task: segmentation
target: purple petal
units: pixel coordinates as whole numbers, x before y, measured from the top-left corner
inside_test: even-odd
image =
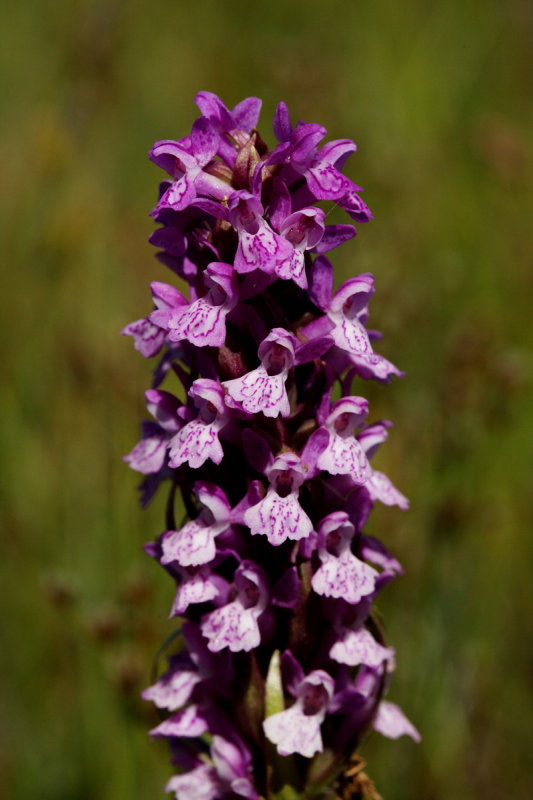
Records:
[[[182,405],[175,396],[168,392],[154,389],[150,389],[145,392],[145,396],[147,403],[147,409],[154,417],[160,426],[166,431],[173,433],[178,431],[182,424],[177,415],[178,408]]]
[[[266,474],[266,470],[272,464],[273,459],[271,450],[265,439],[250,428],[246,428],[243,432],[242,439],[243,447],[248,461],[255,470],[262,474]]]
[[[156,207],[158,213],[161,209],[168,208],[177,211],[182,210],[187,208],[191,202],[196,196],[196,191],[193,180],[189,175],[185,175],[177,181],[173,181],[160,199]]]
[[[350,359],[355,366],[357,374],[364,379],[375,379],[382,382],[388,382],[393,376],[402,377],[405,373],[400,370],[392,363],[382,356],[372,352],[362,352],[356,353],[353,349],[350,353]]]
[[[373,456],[378,448],[388,437],[388,430],[392,425],[391,421],[385,420],[384,421],[367,426],[361,431],[357,435],[358,440],[369,458]]]
[[[373,728],[389,738],[396,739],[404,735],[410,736],[418,744],[421,740],[420,734],[413,724],[409,721],[400,708],[395,704],[383,700],[379,705],[378,710],[373,722]]]
[[[334,140],[325,144],[320,150],[319,157],[321,163],[329,164],[340,170],[349,156],[357,150],[357,145],[351,140],[344,139],[340,140]]]
[[[294,566],[288,568],[277,582],[272,588],[272,597],[271,601],[273,605],[284,608],[295,608],[300,597],[301,586],[301,582],[298,576],[297,568]]]
[[[306,173],[307,184],[310,190],[315,197],[320,200],[336,200],[345,194],[349,190],[350,182],[336,168],[330,165],[321,163],[309,169]]]
[[[336,225],[330,225],[326,226],[324,234],[322,238],[315,247],[315,251],[320,254],[325,253],[339,246],[345,242],[353,238],[356,234],[356,230],[354,226],[347,224],[340,224]],[[326,305],[324,309],[328,306]]]
[[[292,129],[289,112],[286,104],[281,100],[277,107],[274,115],[273,126],[274,133],[279,142],[285,142],[289,141],[291,135]]]
[[[403,569],[398,560],[394,558],[381,542],[373,537],[364,534],[361,538],[361,554],[363,558],[381,567],[387,571],[396,574],[403,574]]]
[[[196,165],[195,159],[191,154],[183,145],[183,141],[179,142],[171,140],[163,140],[155,143],[149,153],[150,160],[163,169],[173,178],[179,178],[186,170],[193,169]]]
[[[164,330],[150,322],[148,319],[140,319],[128,325],[121,331],[122,335],[131,335],[134,339],[134,346],[144,357],[148,358],[157,354],[160,350],[164,343],[166,334]]]
[[[219,138],[208,119],[204,118],[198,118],[194,123],[191,131],[192,151],[198,163],[203,166],[213,159],[217,152],[219,144]]]
[[[155,247],[161,248],[170,254],[178,257],[183,256],[187,248],[187,240],[181,227],[165,226],[154,231],[149,238],[149,242]]]
[[[262,103],[261,99],[254,97],[249,97],[241,101],[232,109],[231,114],[236,128],[248,133],[257,126],[258,119],[261,111]]]
[[[378,500],[384,504],[390,506],[396,505],[403,510],[409,509],[409,500],[396,488],[385,474],[377,471],[373,471],[371,476],[365,487],[369,493],[372,500]]]
[[[233,121],[232,116],[223,102],[213,92],[201,91],[195,97],[195,102],[202,114],[223,131],[228,132],[233,129]]]
[[[373,215],[371,211],[355,190],[351,189],[342,197],[337,201],[339,206],[358,222],[365,223],[373,219]]]
[[[168,718],[155,728],[150,731],[151,735],[157,737],[161,736],[178,737],[194,737],[201,736],[210,729],[203,714],[196,705],[191,705],[182,711],[175,714]]]
[[[291,142],[292,146],[290,155],[291,163],[300,169],[305,169],[317,146],[327,133],[326,129],[320,125],[315,123],[299,123],[293,131],[291,137]]]
[[[284,222],[291,212],[291,195],[285,183],[280,179],[273,179],[272,198],[269,209],[269,217],[272,227],[279,232]]]
[[[331,263],[327,258],[321,256],[316,258],[311,269],[311,280],[309,293],[312,301],[317,306],[325,312],[328,308],[332,299],[333,279],[333,267]]]
[[[200,682],[201,678],[199,674],[194,670],[188,669],[178,669],[164,676],[153,685],[142,692],[143,699],[153,702],[157,707],[173,711],[181,707],[188,702],[195,686]]]

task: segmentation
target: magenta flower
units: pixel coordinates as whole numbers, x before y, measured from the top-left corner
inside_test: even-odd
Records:
[[[398,707],[384,699],[395,663],[395,652],[384,640],[372,609],[376,597],[403,569],[385,545],[364,531],[375,501],[405,509],[409,502],[385,474],[372,468],[373,454],[388,436],[391,423],[369,421],[369,403],[362,395],[362,379],[384,382],[403,373],[373,349],[379,334],[367,328],[374,278],[366,273],[347,279],[336,289],[329,253],[355,236],[353,223],[326,225],[328,211],[336,204],[359,224],[373,218],[356,185],[343,174],[343,164],[357,148],[349,138],[324,143],[326,129],[312,122],[293,125],[284,102],[275,111],[274,130],[278,143],[271,152],[256,129],[261,100],[247,97],[230,110],[215,94],[200,91],[195,100],[201,113],[186,138],[156,142],[149,157],[166,172],[153,216],[159,226],[149,239],[173,278],[151,283],[152,311],[123,329],[144,357],[158,356],[146,401],[150,419],[143,421],[141,439],[124,459],[144,477],[141,490],[144,505],[166,484],[169,488],[163,532],[144,548],[171,579],[170,617],[178,616],[185,648],[169,651],[168,668],[142,695],[164,713],[151,735],[167,740],[176,772],[165,787],[178,800],[228,800],[238,798],[279,800],[279,791],[305,797],[318,771],[335,781],[365,734],[373,728],[393,739],[405,734],[418,741],[420,735]]]

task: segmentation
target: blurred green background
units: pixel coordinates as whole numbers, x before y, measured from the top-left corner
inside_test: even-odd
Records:
[[[293,118],[321,122],[333,138],[352,137],[360,144],[346,171],[363,187],[376,219],[335,255],[339,281],[360,271],[373,271],[378,285],[371,322],[386,334],[379,349],[408,373],[390,386],[366,384],[359,390],[371,399],[372,417],[394,419],[395,429],[376,462],[413,501],[410,513],[378,508],[370,526],[405,564],[407,574],[384,592],[380,605],[391,642],[397,647],[398,667],[390,699],[399,702],[424,735],[422,745],[373,737],[363,748],[369,771],[386,800],[531,800],[532,650],[529,626],[532,610],[532,423],[531,224],[528,84],[532,11],[526,0],[451,0],[447,2],[331,0],[322,4],[291,0],[262,3],[149,0],[30,0],[4,6],[0,53],[3,92],[0,136],[2,261],[5,269],[0,444],[4,465],[0,488],[3,512],[2,715],[0,726],[0,797],[14,800],[155,800],[170,773],[165,747],[145,734],[157,718],[137,696],[148,683],[156,649],[174,627],[166,618],[173,594],[171,582],[140,550],[163,526],[163,498],[144,513],[136,506],[136,477],[120,459],[136,442],[150,366],[118,332],[150,309],[148,281],[169,278],[147,242],[160,172],[145,157],[153,140],[185,136],[196,114],[192,96],[202,88],[219,93],[229,106],[251,94],[265,98],[260,131],[272,143],[270,119],[278,99],[288,102]]]

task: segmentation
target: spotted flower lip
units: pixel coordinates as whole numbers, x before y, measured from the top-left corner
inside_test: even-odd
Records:
[[[203,507],[196,519],[190,521],[178,531],[167,531],[161,541],[163,554],[161,560],[161,564],[169,564],[176,561],[181,567],[196,566],[209,563],[215,558],[216,552],[215,538],[221,533],[228,529],[231,524],[230,504],[224,491],[215,485],[205,482],[197,482],[193,490]]]
[[[167,328],[169,341],[176,342],[186,340],[192,345],[200,347],[210,346],[219,347],[224,344],[226,336],[225,322],[227,314],[236,306],[238,295],[238,287],[233,266],[220,262],[213,262],[207,266],[204,274],[207,293],[189,304],[172,309],[164,323],[160,315],[156,316],[157,312],[151,315],[150,319],[160,320]]]
[[[181,428],[175,436],[170,440],[170,467],[177,467],[184,463],[195,469],[201,467],[208,458],[218,465],[223,457],[223,451],[218,435],[220,431],[227,421],[223,390],[218,382],[210,379],[199,379],[194,381],[189,393],[193,399],[197,408],[197,416]]]
[[[341,597],[349,603],[357,604],[364,596],[373,593],[378,572],[354,555],[351,550],[351,544],[355,533],[355,529],[346,512],[338,511],[330,514],[321,521],[318,530],[318,552],[322,564],[312,578],[312,586],[315,592],[328,597]]]
[[[282,328],[274,328],[261,343],[258,350],[261,365],[244,376],[222,383],[228,394],[227,403],[229,407],[239,408],[251,414],[261,412],[267,417],[288,416],[290,412],[290,406],[285,386],[286,380],[290,369],[294,363],[295,356],[293,342],[295,338]]]
[[[266,608],[269,596],[266,577],[264,571],[253,562],[244,560],[235,572],[234,585],[237,592],[236,598],[229,603],[214,610],[207,615],[202,624],[202,632],[208,640],[208,646],[213,652],[217,652],[227,647],[231,652],[248,651],[258,647],[261,639],[258,620]]]
[[[280,545],[288,539],[296,541],[307,537],[311,534],[313,527],[312,521],[300,505],[299,498],[299,489],[305,479],[306,475],[301,459],[294,453],[280,453],[268,470],[270,485],[264,498],[245,512],[244,519],[252,535],[265,535],[271,545]]]
[[[200,91],[194,98],[200,113],[187,136],[157,140],[149,157],[163,172],[153,217],[158,227],[149,238],[171,278],[150,283],[152,310],[122,329],[145,358],[157,357],[150,389],[144,394],[149,418],[142,422],[141,438],[124,460],[143,476],[141,495],[143,505],[168,486],[165,520],[145,550],[165,572],[173,587],[167,608],[178,629],[165,646],[168,665],[142,695],[164,713],[151,735],[167,740],[176,772],[165,787],[177,800],[257,800],[278,795],[280,786],[292,796],[308,796],[319,772],[348,767],[344,754],[353,753],[371,727],[390,738],[406,735],[419,742],[419,732],[398,707],[385,698],[396,661],[395,651],[384,639],[373,605],[388,583],[404,572],[398,560],[366,527],[376,502],[407,509],[408,500],[385,473],[374,469],[374,454],[389,437],[391,422],[373,420],[361,379],[384,383],[404,373],[373,349],[381,334],[367,327],[375,277],[367,272],[337,282],[330,255],[357,235],[355,226],[373,219],[357,185],[343,173],[345,161],[358,150],[351,138],[328,140],[326,127],[313,122],[292,122],[286,103],[278,103],[272,124],[277,142],[270,148],[257,129],[262,100],[250,96],[230,107],[211,91]],[[346,212],[346,223],[328,224],[333,206]]]
[[[321,733],[321,726],[325,718],[334,690],[334,682],[331,676],[324,670],[313,670],[307,676],[303,676],[293,689],[297,701],[293,705],[286,709],[266,718],[263,723],[263,728],[266,736],[276,747],[279,754],[285,756],[297,753],[303,756],[310,758],[323,749]]]

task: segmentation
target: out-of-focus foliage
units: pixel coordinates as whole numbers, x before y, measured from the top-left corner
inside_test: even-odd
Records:
[[[145,156],[154,139],[183,137],[194,117],[193,96],[200,88],[218,92],[229,105],[252,93],[265,98],[262,133],[272,141],[269,120],[278,99],[286,100],[295,117],[326,124],[331,137],[353,137],[361,147],[348,168],[377,217],[337,257],[338,281],[356,272],[373,271],[378,282],[372,322],[386,334],[380,350],[408,373],[390,387],[363,385],[374,418],[391,417],[396,426],[378,464],[413,501],[409,514],[380,509],[371,526],[408,568],[406,576],[385,591],[381,609],[399,660],[393,695],[423,733],[423,745],[372,738],[363,749],[370,773],[387,800],[530,800],[531,638],[526,629],[533,610],[530,587],[532,436],[531,210],[527,195],[532,160],[527,148],[530,5],[523,0],[452,0],[448,2],[335,0],[320,4],[291,0],[264,3],[90,0],[25,1],[4,6],[0,47],[3,105],[0,124],[1,236],[5,280],[0,324],[3,349],[0,428],[4,554],[2,565],[3,714],[0,724],[0,797],[12,800],[154,800],[169,773],[165,748],[145,737],[155,713],[138,698],[159,645],[174,627],[166,618],[172,587],[142,553],[141,544],[162,531],[163,499],[145,513],[135,506],[135,477],[120,460],[136,440],[149,366],[117,332],[150,309],[147,282],[168,277],[146,242],[159,173]]]

